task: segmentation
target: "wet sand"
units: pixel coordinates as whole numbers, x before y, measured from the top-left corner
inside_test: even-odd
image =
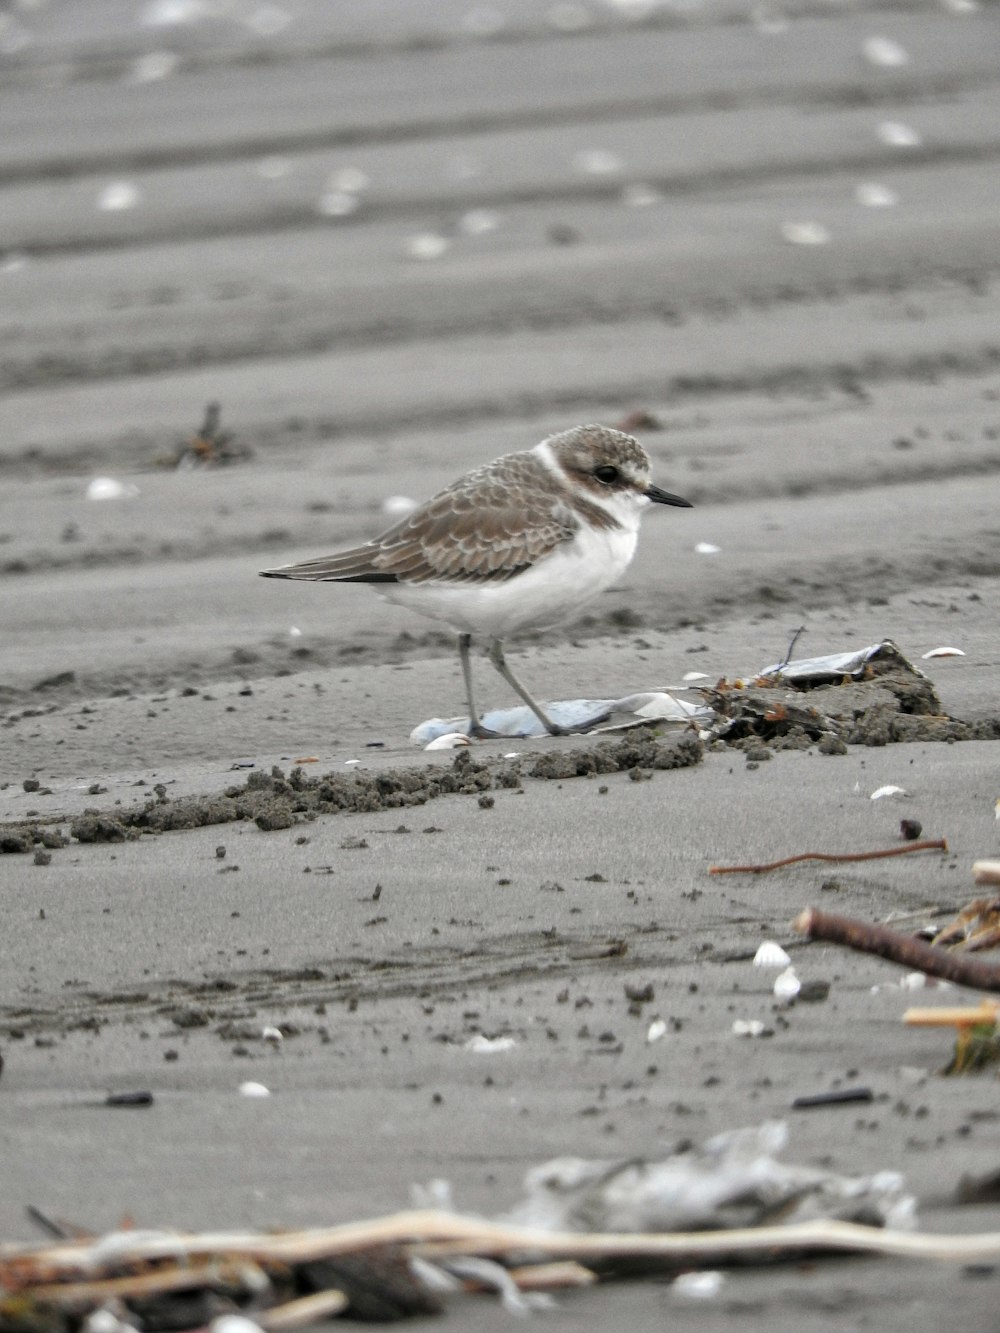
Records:
[[[411,1183],[447,1178],[460,1206],[495,1214],[513,1204],[525,1170],[554,1154],[636,1157],[764,1118],[791,1118],[790,1158],[856,1174],[888,1167],[905,1173],[927,1230],[1000,1230],[1000,1209],[954,1206],[958,1177],[997,1167],[995,1079],[943,1080],[947,1038],[901,1024],[913,996],[890,964],[794,940],[788,922],[808,904],[871,919],[944,920],[973,896],[971,862],[996,852],[997,739],[777,750],[759,761],[730,746],[668,771],[629,761],[586,776],[550,776],[569,754],[608,755],[599,737],[480,743],[456,792],[454,759],[409,744],[416,723],[463,709],[457,656],[438,628],[359,589],[273,584],[255,572],[374,534],[389,495],[426,496],[464,469],[574,423],[642,412],[656,479],[697,506],[649,516],[627,577],[565,629],[510,644],[514,669],[548,699],[676,686],[689,670],[733,680],[781,659],[796,628],[802,656],[892,639],[929,673],[946,712],[983,737],[995,727],[999,586],[993,477],[998,465],[996,18],[990,11],[795,8],[769,17],[718,3],[686,13],[508,5],[499,30],[460,5],[284,5],[289,22],[234,15],[151,26],[157,8],[88,2],[19,12],[26,40],[4,58],[0,284],[0,829],[60,829],[63,844],[0,856],[9,922],[0,942],[3,1156],[0,1219],[4,1239],[33,1238],[27,1203],[85,1226],[294,1227],[374,1215],[406,1205]],[[993,1327],[995,1276],[895,1261],[829,1262],[732,1274],[711,1304],[690,1306],[651,1280],[561,1297],[560,1326],[724,1329],[763,1319],[774,1329]],[[296,810],[285,828],[217,821],[226,790],[289,779],[298,766],[308,781],[408,774],[421,803],[332,813]],[[904,815],[951,850],[833,868],[807,864],[762,877],[711,877],[711,865],[894,845]],[[825,1001],[779,1006],[751,957],[764,937],[784,942],[802,979],[830,982]],[[170,467],[213,399],[244,456],[223,467]],[[857,1083],[873,1089],[872,1104],[792,1112],[794,1096]],[[150,803],[188,826],[111,841],[121,815]],[[508,1321],[489,1301],[467,1302],[450,1317],[485,1331]],[[144,1088],[156,1098],[146,1110],[105,1109],[106,1092]],[[486,1056],[465,1048],[476,1033],[514,1037],[513,1050]],[[511,701],[486,661],[474,664],[490,706]],[[116,500],[85,498],[98,475],[135,490]],[[893,38],[908,59],[883,65],[871,37]],[[734,1037],[738,1018],[761,1018],[767,1037]],[[655,998],[636,1007],[624,987],[650,982]],[[272,1089],[264,1101],[238,1095],[246,1078]],[[942,644],[966,655],[919,661]],[[872,802],[885,783],[910,794]]]

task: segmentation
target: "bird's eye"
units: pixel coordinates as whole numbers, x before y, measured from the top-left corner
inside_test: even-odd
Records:
[[[620,475],[618,469],[612,465],[601,465],[594,469],[593,474],[597,480],[605,484],[611,484],[618,480]]]

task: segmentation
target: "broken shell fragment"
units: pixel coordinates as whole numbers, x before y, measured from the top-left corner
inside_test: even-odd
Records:
[[[801,983],[793,968],[789,966],[774,980],[773,993],[778,1000],[787,1001],[794,999],[801,989]]]
[[[734,1035],[754,1038],[762,1036],[766,1031],[766,1025],[760,1020],[744,1020],[736,1019],[732,1025],[732,1031]]]
[[[424,746],[424,750],[448,750],[471,745],[470,738],[462,732],[450,732],[437,737]]]

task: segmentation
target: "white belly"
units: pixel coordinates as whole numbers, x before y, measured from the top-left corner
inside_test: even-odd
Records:
[[[584,604],[615,581],[629,564],[636,547],[638,522],[630,529],[595,530],[584,526],[570,543],[563,544],[539,563],[505,582],[399,584],[383,585],[378,591],[387,599],[433,619],[444,622],[457,631],[502,639],[521,630],[546,628],[574,616]]]

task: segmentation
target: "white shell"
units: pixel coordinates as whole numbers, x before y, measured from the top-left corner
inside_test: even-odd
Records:
[[[382,502],[381,509],[384,514],[395,517],[402,517],[412,512],[418,507],[419,502],[411,497],[403,495],[390,495]]]
[[[721,548],[713,543],[703,541],[697,543],[694,548],[696,553],[703,554],[715,554],[720,552]]]
[[[801,983],[792,967],[788,967],[775,979],[773,990],[775,997],[780,1000],[790,1000],[795,998],[801,989]]]
[[[623,162],[616,153],[601,149],[590,149],[577,152],[574,157],[573,162],[574,167],[579,171],[594,175],[605,175],[617,173],[623,169]]]
[[[500,224],[500,215],[492,210],[486,209],[472,209],[463,214],[459,220],[459,229],[464,235],[472,237],[487,234],[497,229]]]
[[[695,671],[691,671],[684,673],[682,679],[684,683],[691,683],[696,681],[709,679],[708,674]]]
[[[696,1301],[713,1299],[719,1295],[723,1282],[723,1273],[715,1270],[701,1270],[682,1273],[676,1277],[670,1289],[673,1294],[682,1299]]]
[[[887,68],[897,68],[906,65],[909,61],[909,56],[905,49],[897,42],[892,39],[878,36],[873,36],[865,39],[862,45],[862,53],[866,61],[875,66]]]
[[[253,1098],[265,1098],[271,1095],[270,1090],[264,1085],[258,1082],[252,1081],[245,1081],[239,1085],[239,1093],[243,1096]]]
[[[139,494],[139,488],[131,483],[124,483],[114,478],[108,477],[95,477],[87,486],[85,494],[86,499],[93,501],[99,501],[128,498],[133,498]]]
[[[462,732],[450,732],[437,737],[425,745],[424,749],[428,751],[435,750],[448,750],[471,745],[470,738]]]
[[[944,646],[933,649],[921,655],[923,660],[944,657],[961,656],[965,655],[964,651],[954,647],[947,646]]]
[[[209,1333],[261,1333],[261,1325],[243,1315],[233,1314],[224,1314],[216,1317],[208,1325]]]
[[[407,253],[409,257],[418,260],[434,260],[442,257],[447,251],[450,245],[448,238],[434,233],[422,233],[411,237],[407,243]]]
[[[756,952],[753,961],[753,965],[759,967],[787,968],[791,962],[791,958],[779,944],[773,941],[763,941]]]
[[[131,182],[125,181],[116,181],[108,184],[100,191],[97,201],[97,207],[102,211],[122,211],[132,209],[139,203],[141,196],[139,188]]]
[[[760,1020],[744,1020],[736,1019],[732,1025],[732,1030],[733,1034],[738,1036],[755,1037],[761,1036],[765,1030],[766,1025]]]
[[[882,798],[899,796],[902,797],[909,797],[910,793],[900,786],[890,784],[878,788],[871,794],[870,799],[874,801]]]
[[[651,1022],[646,1034],[646,1041],[649,1045],[660,1040],[666,1035],[667,1029],[667,1025],[665,1021],[658,1018]]]
[[[783,239],[792,244],[807,246],[814,246],[828,244],[832,238],[831,232],[824,224],[810,220],[804,221],[787,221],[781,224],[781,232]]]
[[[855,191],[855,197],[859,203],[866,207],[878,208],[895,206],[898,202],[898,195],[892,188],[875,182],[866,182],[858,185]]]
[[[916,129],[902,122],[894,121],[884,121],[879,124],[877,133],[881,142],[889,146],[900,147],[913,147],[920,146],[922,142],[922,137]]]
[[[283,1035],[278,1027],[271,1025],[267,1025],[262,1028],[261,1034],[262,1040],[280,1043],[283,1039]]]
[[[321,196],[317,205],[318,213],[328,217],[341,217],[348,216],[357,211],[360,206],[360,200],[355,193],[344,190],[326,190]]]

